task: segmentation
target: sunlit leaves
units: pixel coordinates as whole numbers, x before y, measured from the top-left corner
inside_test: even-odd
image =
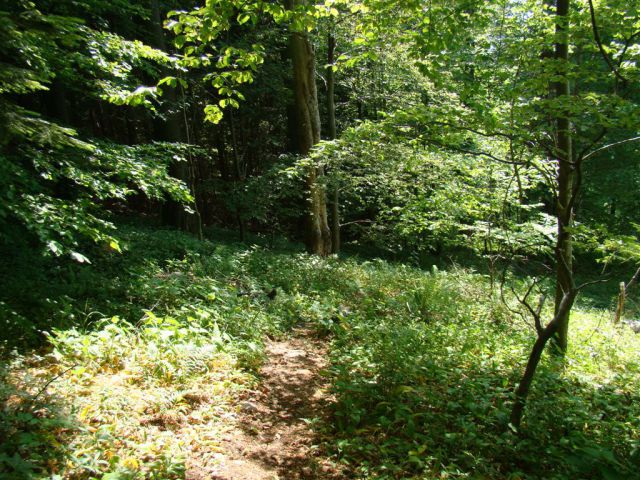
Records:
[[[102,94],[103,98],[116,105],[144,106],[151,109],[154,108],[152,101],[156,98],[158,92],[156,87],[151,87],[139,86],[134,91],[118,90],[109,88],[105,86],[105,93]]]
[[[187,89],[188,85],[187,81],[181,78],[177,78],[172,76],[168,76],[161,79],[158,83],[158,87],[160,87],[165,84],[172,88],[176,88],[179,84],[181,88]]]
[[[223,113],[220,107],[216,105],[207,105],[204,110],[205,116],[205,120],[211,123],[216,124],[221,121],[223,117]]]
[[[3,152],[0,167],[0,222],[11,224],[20,224],[37,238],[49,253],[56,256],[68,255],[75,261],[86,263],[90,260],[81,252],[82,242],[87,240],[110,245],[111,250],[119,251],[118,242],[112,237],[113,227],[106,217],[102,201],[124,201],[138,191],[158,200],[166,195],[182,202],[193,201],[184,184],[168,176],[167,167],[176,156],[184,157],[187,146],[156,144],[133,147],[92,141],[79,137],[75,130],[61,125],[17,104],[17,96],[48,89],[54,78],[72,88],[81,88],[82,95],[106,99],[117,105],[154,107],[158,102],[159,89],[154,86],[141,86],[139,78],[145,75],[157,76],[159,66],[178,68],[174,58],[137,40],[127,40],[116,34],[91,29],[75,18],[43,14],[30,2],[20,2],[0,11],[0,52],[6,60],[0,67],[0,146]],[[185,86],[182,79],[170,77],[162,83]]]
[[[438,245],[459,246],[484,252],[488,241],[501,248],[530,253],[549,252],[549,243],[546,237],[547,220],[539,211],[540,205],[524,201],[530,191],[538,187],[543,180],[534,168],[521,166],[516,171],[512,165],[497,163],[492,157],[505,156],[508,144],[504,140],[491,142],[455,124],[448,125],[434,112],[425,112],[415,109],[390,115],[382,122],[366,122],[345,131],[338,141],[320,143],[312,155],[313,159],[328,168],[330,184],[339,185],[342,201],[348,214],[346,225],[354,215],[355,225],[362,215],[372,223],[357,228],[364,237],[392,251],[410,246],[420,252]]]

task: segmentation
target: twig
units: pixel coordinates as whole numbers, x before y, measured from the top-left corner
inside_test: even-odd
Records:
[[[341,227],[353,224],[373,223],[375,222],[373,220],[363,219],[361,220],[356,220],[344,223],[341,223],[340,226]]]
[[[634,274],[628,283],[626,284],[625,289],[628,293],[628,289],[636,284],[638,280],[640,277],[640,267],[639,267]]]
[[[625,43],[624,47],[618,59],[618,67],[620,67],[621,66],[628,49],[635,38],[635,37],[640,36],[640,31],[638,31],[634,33],[625,41]]]
[[[601,283],[605,283],[611,280],[609,279],[611,278],[604,278],[606,279],[601,279],[590,281],[583,283],[576,287],[574,288],[579,291],[588,286]]]
[[[33,398],[32,400],[35,401],[39,396],[43,394],[50,384],[71,370],[78,366],[78,364],[75,364],[70,367],[66,369],[48,381],[38,392]]]

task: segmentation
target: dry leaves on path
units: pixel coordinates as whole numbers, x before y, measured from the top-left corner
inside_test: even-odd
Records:
[[[260,372],[261,380],[259,387],[247,393],[240,402],[237,421],[225,434],[221,443],[221,452],[217,454],[215,464],[204,464],[198,457],[190,459],[187,474],[187,480],[217,480],[334,479],[344,478],[339,468],[326,458],[315,444],[318,440],[308,421],[324,415],[331,401],[326,382],[320,373],[326,366],[326,349],[323,343],[313,336],[313,332],[306,329],[297,329],[291,338],[269,342],[266,347],[267,360]]]

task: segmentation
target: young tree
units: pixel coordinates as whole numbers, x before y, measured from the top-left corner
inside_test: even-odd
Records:
[[[222,118],[224,109],[229,107],[236,108],[244,97],[235,87],[240,84],[251,82],[258,65],[262,63],[263,45],[254,44],[251,48],[240,48],[223,45],[222,35],[236,29],[251,28],[259,22],[288,24],[289,45],[293,69],[293,83],[295,110],[295,143],[297,152],[305,157],[320,140],[320,117],[315,79],[315,56],[308,32],[315,19],[315,7],[304,0],[287,0],[284,4],[261,1],[241,3],[230,0],[214,0],[189,12],[171,12],[169,25],[177,35],[183,55],[182,63],[186,68],[216,67],[205,77],[217,90],[220,100],[205,107],[205,119],[217,124]],[[331,252],[331,234],[328,224],[325,189],[322,180],[324,173],[322,166],[310,166],[305,181],[309,197],[306,233],[308,251],[325,256]],[[212,52],[217,52],[217,61],[213,62],[214,56]]]
[[[334,23],[332,19],[328,28],[327,39],[327,64],[325,69],[326,79],[327,126],[329,140],[335,140],[337,136],[336,121],[335,90],[335,60],[336,38],[334,30]],[[331,253],[339,253],[341,244],[340,227],[340,194],[339,185],[337,184],[332,186],[331,205]]]
[[[556,267],[555,319],[558,323],[555,341],[559,351],[563,353],[567,351],[569,322],[573,299],[569,294],[573,286],[573,263],[571,230],[573,222],[575,197],[578,193],[579,185],[575,184],[574,178],[580,166],[575,164],[569,107],[571,93],[570,88],[569,48],[570,40],[569,10],[570,0],[557,0],[556,9],[556,31],[555,58],[558,68],[558,79],[555,83],[556,97],[564,102],[565,108],[559,111],[555,119],[556,127],[556,145],[555,152],[557,160],[557,200],[556,206],[557,214]],[[563,308],[563,300],[569,304]]]
[[[575,210],[582,186],[582,168],[585,162],[603,151],[623,143],[635,141],[636,137],[618,140],[611,132],[636,131],[640,123],[637,97],[628,86],[638,77],[636,46],[640,40],[637,2],[626,3],[609,0],[602,12],[610,29],[605,37],[599,31],[592,1],[556,0],[553,9],[533,1],[506,1],[489,4],[482,2],[430,2],[428,6],[412,2],[392,6],[386,2],[371,0],[363,2],[370,12],[361,18],[362,42],[375,42],[383,31],[396,31],[395,38],[413,43],[414,58],[437,87],[448,92],[450,100],[442,103],[430,101],[421,106],[422,112],[411,115],[422,124],[421,139],[427,144],[453,151],[482,156],[518,168],[534,166],[547,181],[545,197],[557,222],[553,263],[556,275],[554,316],[545,326],[539,317],[537,323],[538,338],[531,353],[527,369],[517,392],[512,421],[519,423],[522,412],[521,407],[546,344],[553,337],[560,353],[566,351],[568,345],[569,315],[578,291],[573,276],[572,234]],[[483,147],[477,136],[495,143],[506,141],[509,148],[502,154]],[[612,19],[623,19],[624,26]]]
[[[159,135],[163,141],[172,142],[182,142],[186,140],[183,130],[191,128],[183,122],[177,95],[177,90],[183,87],[176,82],[175,87],[168,85],[164,87],[163,95],[166,106],[164,113],[164,119],[157,119]],[[196,200],[194,200],[195,210],[189,213],[182,204],[167,198],[162,207],[162,220],[164,224],[173,226],[192,233],[202,239],[202,221],[198,212]],[[168,52],[163,25],[163,14],[158,0],[151,0],[151,7],[153,34],[153,46],[157,49],[164,52]],[[189,161],[173,161],[168,169],[171,175],[188,185],[192,183],[190,170],[192,166]],[[163,74],[168,75],[171,71],[164,69]]]

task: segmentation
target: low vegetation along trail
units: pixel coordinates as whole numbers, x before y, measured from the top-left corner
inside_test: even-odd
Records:
[[[326,381],[320,374],[326,363],[326,348],[308,329],[297,329],[291,338],[269,341],[266,347],[267,359],[260,372],[260,385],[243,396],[235,424],[227,431],[222,441],[221,451],[214,466],[198,465],[198,459],[193,459],[187,474],[187,480],[217,479],[222,480],[325,479],[342,479],[341,474],[314,444],[316,436],[309,424],[310,420],[324,415],[330,401]]]

